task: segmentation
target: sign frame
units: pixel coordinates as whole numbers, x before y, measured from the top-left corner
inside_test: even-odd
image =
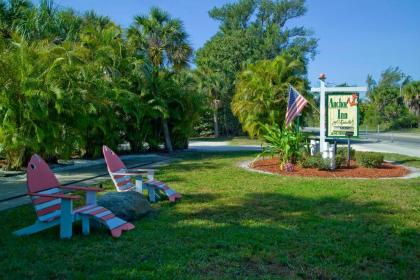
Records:
[[[325,100],[326,114],[326,129],[325,127],[326,133],[326,138],[327,138],[331,139],[336,138],[346,139],[350,137],[344,135],[342,136],[330,136],[329,133],[330,133],[329,128],[329,108],[328,104],[329,96],[339,96],[344,95],[346,96],[356,94],[357,96],[356,117],[357,136],[352,136],[349,138],[356,139],[360,138],[360,129],[359,131],[360,125],[360,107],[359,109],[360,101],[360,96],[358,92],[351,93],[347,92],[328,92],[327,91]]]

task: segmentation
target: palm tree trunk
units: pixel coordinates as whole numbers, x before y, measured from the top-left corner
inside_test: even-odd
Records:
[[[163,128],[165,144],[165,148],[168,153],[172,153],[173,151],[170,134],[168,124],[167,119],[164,118],[163,121]]]
[[[214,137],[217,138],[219,137],[219,131],[218,114],[217,109],[216,109],[214,110],[213,111],[214,130]]]

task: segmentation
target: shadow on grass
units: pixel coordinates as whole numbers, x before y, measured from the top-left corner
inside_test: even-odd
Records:
[[[397,221],[396,214],[401,214],[387,208],[383,203],[377,202],[358,203],[337,197],[307,198],[271,193],[250,193],[227,204],[222,203],[194,210],[185,214],[175,223],[173,229],[185,234],[190,233],[194,238],[206,240],[209,244],[201,248],[207,252],[218,251],[206,257],[206,261],[191,267],[202,276],[210,275],[216,278],[226,276],[225,260],[222,256],[228,259],[232,269],[236,270],[235,274],[228,274],[228,277],[257,277],[262,275],[276,277],[315,279],[368,278],[374,275],[386,278],[400,277],[404,275],[409,278],[418,276],[416,251],[415,246],[420,237],[419,233],[414,229],[403,230],[392,225]],[[212,232],[210,236],[204,230]]]
[[[394,163],[403,165],[407,165],[420,166],[420,159],[407,159],[403,160],[398,160],[394,161]]]
[[[0,275],[45,276],[56,278],[81,276],[78,271],[93,276],[115,278],[126,278],[130,275],[155,279],[164,278],[257,278],[263,276],[269,278],[281,277],[288,278],[319,279],[360,278],[394,278],[414,279],[418,276],[416,246],[419,236],[415,230],[397,230],[392,226],[394,213],[378,202],[357,203],[336,197],[306,198],[274,193],[250,193],[232,200],[227,204],[223,202],[223,197],[217,194],[204,193],[186,195],[181,203],[186,205],[177,205],[170,211],[163,211],[158,219],[145,219],[137,222],[135,230],[125,233],[119,240],[112,240],[105,230],[93,230],[89,237],[81,237],[79,225],[75,227],[75,235],[71,241],[58,241],[58,227],[30,237],[18,238],[10,236],[11,231],[29,222],[29,207],[6,213],[1,232],[1,261]],[[26,269],[15,270],[19,265]],[[191,209],[182,211],[183,206]],[[199,203],[206,203],[202,208]],[[18,212],[23,215],[19,219]]]
[[[409,210],[390,206],[378,201],[357,202],[340,196],[309,197],[305,194],[297,195],[269,191],[232,193],[223,189],[214,189],[214,192],[186,193],[181,201],[168,207],[169,203],[163,202],[155,206],[161,210],[158,219],[146,218],[135,223],[136,229],[126,233],[119,239],[112,239],[105,230],[93,230],[89,237],[82,236],[79,224],[75,226],[75,235],[71,241],[58,240],[58,227],[29,237],[19,238],[12,236],[10,232],[35,221],[34,208],[27,206],[1,213],[3,218],[0,227],[0,276],[16,278],[83,278],[87,275],[93,278],[108,278],[127,279],[131,278],[164,279],[242,279],[247,278],[341,279],[386,278],[419,279],[417,244],[420,238],[417,228],[404,223],[411,223]],[[210,161],[214,159],[237,158],[256,154],[247,152],[227,153],[198,153],[182,156],[186,161],[165,167],[162,176],[182,181],[188,180],[188,175],[183,173],[232,166],[232,161]],[[171,175],[180,173],[179,177]]]

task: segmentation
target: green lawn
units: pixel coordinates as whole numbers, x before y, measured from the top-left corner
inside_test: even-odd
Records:
[[[416,157],[412,157],[398,154],[390,153],[383,153],[384,155],[384,159],[390,161],[392,161],[396,163],[401,164],[408,166],[419,168],[420,168],[420,158]]]
[[[177,204],[162,202],[155,205],[159,213],[157,217],[144,219],[135,223],[136,229],[124,234],[118,239],[113,239],[104,231],[93,230],[90,236],[82,236],[80,225],[76,227],[74,237],[70,240],[59,240],[57,228],[29,237],[14,237],[11,232],[28,225],[35,220],[33,209],[29,205],[1,213],[2,221],[0,228],[0,278],[26,279],[31,278],[46,279],[78,278],[121,279],[256,279],[302,278],[308,279],[419,279],[420,237],[420,179],[402,180],[361,180],[323,179],[284,177],[259,174],[240,169],[236,163],[254,157],[251,153],[226,153],[220,154],[196,154],[176,155],[186,160],[163,169],[158,176],[184,195],[183,199]]]

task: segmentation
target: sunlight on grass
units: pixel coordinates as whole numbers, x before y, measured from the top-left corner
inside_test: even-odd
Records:
[[[402,180],[352,180],[282,177],[253,173],[237,167],[238,162],[253,158],[255,154],[242,152],[238,153],[211,153],[177,155],[185,160],[161,169],[156,178],[167,182],[183,195],[183,199],[174,205],[164,201],[154,205],[159,214],[154,218],[146,218],[136,222],[136,229],[123,234],[120,239],[112,239],[106,231],[94,229],[89,236],[82,236],[80,225],[75,226],[75,236],[69,241],[59,239],[58,227],[29,237],[18,238],[11,234],[14,230],[30,224],[35,218],[33,209],[30,205],[2,212],[0,263],[0,278],[13,275],[17,278],[108,278],[186,279],[281,278],[302,278],[339,279],[385,278],[415,279],[420,277],[418,268],[420,216],[419,210],[420,179]],[[108,190],[113,190],[112,183],[108,182],[105,186]]]

